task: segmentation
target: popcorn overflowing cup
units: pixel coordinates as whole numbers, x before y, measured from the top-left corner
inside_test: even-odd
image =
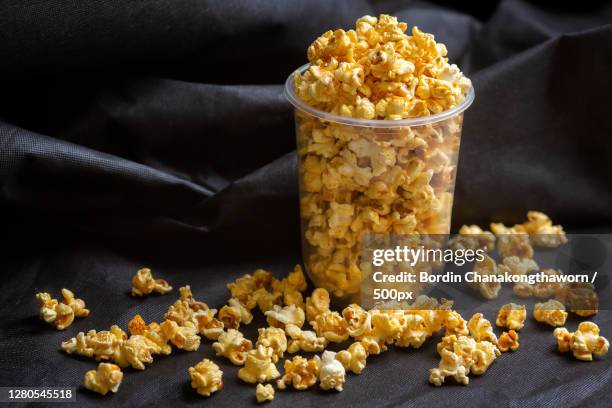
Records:
[[[316,286],[325,288],[337,298],[354,300],[360,291],[361,277],[360,262],[363,238],[369,234],[449,234],[456,171],[464,111],[473,103],[474,91],[470,82],[456,66],[448,63],[445,46],[435,42],[433,36],[414,27],[410,36],[406,34],[407,25],[390,16],[382,15],[378,18],[367,16],[358,19],[354,30],[327,31],[308,48],[308,63],[290,75],[285,84],[286,97],[294,105],[298,155],[303,257],[307,272]]]

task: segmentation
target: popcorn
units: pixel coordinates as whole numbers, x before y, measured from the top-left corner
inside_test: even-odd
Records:
[[[150,342],[154,343],[156,347],[154,353],[167,355],[171,354],[171,347],[168,343],[170,338],[165,335],[160,325],[155,322],[153,322],[147,325],[140,315],[136,315],[128,324],[128,329],[131,335],[144,335]]]
[[[148,340],[145,336],[139,335],[133,335],[121,343],[119,349],[113,356],[113,361],[121,367],[126,367],[130,366],[135,369],[140,370],[145,370],[145,364],[150,364],[153,362],[153,358],[152,354],[158,350],[157,346],[152,342]]]
[[[75,298],[73,292],[65,288],[61,290],[63,298],[61,303],[51,297],[50,293],[42,292],[36,294],[36,298],[39,304],[40,310],[39,317],[45,322],[55,326],[59,330],[63,330],[70,326],[76,317],[87,317],[90,312],[86,307],[85,302],[81,299]]]
[[[253,275],[246,274],[239,278],[234,282],[228,284],[227,287],[230,292],[231,298],[235,298],[243,305],[250,310],[256,306],[257,302],[254,293],[260,289],[265,289],[269,288],[273,278],[271,273],[262,269],[257,269]]]
[[[463,364],[460,356],[448,350],[444,349],[441,352],[441,360],[438,367],[430,369],[429,382],[436,386],[441,386],[447,377],[453,377],[457,383],[465,385],[469,384],[469,379],[468,375],[469,371]]]
[[[524,305],[518,305],[513,303],[509,303],[502,306],[499,311],[496,321],[497,326],[507,328],[511,330],[518,330],[522,328],[524,324],[526,317],[526,309]]]
[[[530,211],[527,214],[528,221],[523,224],[525,231],[529,234],[533,244],[544,247],[553,248],[557,247],[567,242],[567,238],[561,225],[552,225],[552,222],[548,216],[542,212]]]
[[[224,306],[219,312],[218,317],[223,323],[225,328],[239,329],[241,323],[250,324],[253,318],[253,316],[250,311],[250,310],[245,307],[235,298],[231,298],[228,302],[229,305]]]
[[[536,303],[534,307],[533,315],[536,321],[546,323],[554,327],[564,325],[568,314],[565,310],[564,304],[552,299],[548,301],[543,303]]]
[[[526,275],[533,271],[537,270],[539,267],[536,262],[532,259],[528,258],[520,258],[516,256],[511,256],[503,258],[503,263],[498,266],[498,272],[502,274],[506,273],[510,275]]]
[[[87,371],[84,377],[84,387],[105,396],[110,391],[116,394],[123,378],[123,374],[121,370],[117,365],[109,363],[100,363],[97,368],[97,370],[91,370]]]
[[[559,288],[556,288],[555,295],[555,299],[569,305],[570,310],[580,316],[584,317],[593,315],[598,313],[599,303],[599,299],[597,294],[593,285],[589,283],[567,283]]]
[[[433,334],[433,332],[430,327],[428,327],[426,320],[421,315],[415,314],[406,314],[399,319],[403,328],[398,339],[396,340],[395,345],[399,347],[406,347],[411,346],[415,348],[420,348],[427,338]]]
[[[495,344],[488,341],[479,341],[476,345],[476,350],[473,354],[474,362],[470,368],[470,372],[475,375],[481,375],[485,373],[488,368],[496,358],[500,355],[500,351]]]
[[[562,286],[562,282],[539,282],[534,285],[533,294],[539,298],[545,299],[554,296],[557,292],[561,290]],[[549,275],[562,275],[562,272],[557,270],[551,269],[546,269],[542,271],[542,274]]]
[[[223,384],[222,377],[223,373],[215,363],[208,359],[204,359],[193,367],[189,367],[188,371],[191,378],[191,386],[196,390],[198,394],[208,397],[213,393],[223,389]]]
[[[330,298],[329,294],[327,290],[323,288],[315,288],[312,293],[311,296],[306,299],[306,318],[309,323],[314,322],[319,315],[330,310]]]
[[[272,360],[272,356],[274,355],[274,351],[272,348],[260,345],[256,349],[250,350],[247,354],[245,365],[238,371],[238,377],[242,380],[248,383],[261,383],[270,381],[279,377],[280,374]]]
[[[576,331],[572,333],[568,332],[566,328],[558,328],[554,330],[553,335],[557,339],[559,351],[564,352],[571,351],[576,359],[586,361],[593,361],[593,356],[602,357],[608,352],[609,347],[609,343],[607,339],[599,334],[600,332],[599,327],[593,322],[586,321],[580,323]]]
[[[490,321],[485,318],[482,313],[475,313],[472,317],[468,322],[467,326],[471,336],[478,342],[484,341],[488,341],[494,344],[497,344],[497,338],[494,332]]]
[[[528,234],[520,233],[510,233],[508,234],[502,234],[498,236],[498,252],[501,258],[515,256],[519,258],[533,258],[534,251],[530,243],[529,236]]]
[[[318,336],[324,337],[329,341],[339,343],[349,339],[348,324],[337,312],[331,311],[320,314],[314,322],[313,326]]]
[[[272,360],[275,364],[279,359],[283,357],[284,353],[287,349],[287,340],[284,329],[279,328],[270,327],[266,328],[258,328],[259,335],[258,339],[256,343],[256,347],[259,347],[261,345],[273,349]]]
[[[167,320],[176,322],[181,327],[194,327],[197,332],[212,340],[216,340],[223,333],[224,325],[219,319],[215,318],[216,309],[210,309],[207,304],[200,301],[195,300],[189,286],[179,288],[180,295],[180,299],[170,306],[164,317]],[[189,329],[182,329],[187,334],[192,331]]]
[[[68,354],[75,354],[87,357],[92,357],[98,360],[112,360],[118,352],[122,344],[127,338],[127,334],[117,326],[113,324],[109,331],[101,331],[91,330],[86,333],[80,332],[74,337],[61,343],[61,348]]]
[[[319,365],[315,359],[306,359],[301,356],[296,356],[291,360],[285,360],[284,367],[285,373],[277,382],[277,387],[283,391],[288,385],[292,385],[295,390],[304,390],[313,386],[317,381],[319,374]]]
[[[227,358],[235,365],[239,366],[244,364],[247,358],[247,352],[253,348],[252,343],[250,340],[244,338],[243,334],[237,330],[233,329],[229,329],[228,331],[220,335],[217,341],[212,346],[218,356],[222,356]]]
[[[341,363],[346,371],[350,371],[356,374],[361,374],[366,365],[366,361],[368,356],[368,352],[367,351],[361,342],[357,341],[352,343],[347,350],[343,350],[337,353],[335,358]]]
[[[256,290],[253,294],[257,307],[264,313],[272,309],[276,305],[280,305],[283,300],[283,294],[280,292],[268,292],[265,288],[261,288]]]
[[[201,339],[197,334],[198,332],[196,326],[191,322],[185,322],[184,326],[180,326],[174,321],[166,320],[159,325],[164,338],[169,339],[177,348],[189,351],[196,351],[199,347]]]
[[[506,352],[510,350],[513,351],[517,350],[519,347],[519,334],[514,330],[510,330],[507,332],[503,332],[499,338],[497,344],[498,347],[501,352]]]
[[[443,325],[446,329],[445,336],[452,334],[459,335],[465,335],[469,334],[469,330],[467,326],[467,323],[459,313],[455,311],[449,311],[446,315],[444,319]]]
[[[345,370],[343,366],[336,358],[336,353],[331,351],[324,351],[320,359],[319,356],[315,356],[315,360],[319,366],[319,373],[320,389],[327,390],[334,389],[337,391],[342,391],[345,380]]]
[[[169,292],[173,289],[168,283],[168,282],[162,279],[153,279],[150,268],[143,268],[138,270],[132,279],[132,296],[144,296],[154,292],[156,292],[163,295]]]
[[[367,331],[371,329],[371,315],[357,304],[352,304],[342,310],[342,316],[347,324],[347,331],[350,337],[356,338],[362,335]]]
[[[477,289],[484,298],[489,299],[496,299],[501,288],[500,282],[493,281],[491,282],[471,282],[470,285],[472,288]],[[493,276],[498,274],[497,265],[491,257],[484,255],[484,259],[480,262],[476,262],[473,269],[476,274],[481,275],[488,275]]]
[[[458,235],[449,240],[449,247],[455,250],[465,250],[470,249],[472,250],[483,249],[487,252],[492,252],[495,248],[495,235],[489,231],[483,231],[478,225],[463,225],[460,229]]]
[[[523,298],[527,298],[532,296],[534,291],[534,286],[528,283],[518,282],[514,284],[513,289],[513,293],[518,297]]]
[[[293,324],[299,327],[303,326],[305,319],[305,313],[302,309],[293,305],[286,306],[281,308],[280,306],[274,305],[273,309],[264,313],[267,318],[267,321],[270,326],[275,327],[284,328],[288,324]]]
[[[257,385],[256,390],[256,399],[258,403],[262,403],[267,401],[271,401],[274,399],[275,393],[273,386],[270,384],[263,385],[261,383]]]
[[[285,328],[285,332],[290,338],[288,341],[287,351],[290,353],[294,353],[298,351],[315,352],[319,352],[324,350],[328,343],[328,340],[324,337],[318,337],[314,331],[302,330],[299,327],[289,323]]]
[[[272,293],[281,293],[283,298],[283,303],[288,306],[290,305],[294,305],[303,309],[303,297],[301,293],[307,289],[306,279],[301,267],[298,263],[294,268],[294,270],[287,275],[287,277],[281,280],[272,279],[271,287]]]

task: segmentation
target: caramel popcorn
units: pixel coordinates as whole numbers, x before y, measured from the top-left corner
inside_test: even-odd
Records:
[[[250,350],[247,354],[245,365],[238,371],[238,377],[242,380],[249,383],[261,383],[270,381],[279,377],[280,374],[272,360],[272,356],[274,355],[274,351],[272,348],[260,345],[256,349]]]
[[[311,296],[306,299],[306,318],[308,322],[312,324],[316,319],[319,315],[330,310],[330,298],[329,294],[327,290],[323,288],[315,288],[312,293]]]
[[[561,225],[552,225],[551,219],[544,213],[536,211],[529,211],[527,214],[528,221],[523,224],[525,231],[529,234],[533,244],[544,247],[553,248],[557,247],[567,242],[567,238]]]
[[[488,341],[494,344],[498,343],[497,342],[497,338],[494,332],[490,321],[485,318],[482,313],[475,313],[468,322],[467,326],[471,336],[478,342],[484,341]]]
[[[366,362],[368,355],[367,351],[361,342],[357,341],[352,343],[347,350],[343,350],[337,353],[335,358],[341,363],[346,371],[350,371],[356,374],[361,374],[366,365]]]
[[[244,306],[235,298],[232,298],[228,301],[228,305],[224,306],[219,312],[218,317],[223,323],[225,328],[239,329],[241,323],[246,324],[250,324],[253,318],[251,311]]]
[[[348,324],[339,313],[332,311],[328,311],[319,315],[314,322],[313,326],[318,336],[324,337],[329,341],[339,343],[349,339]]]
[[[282,307],[275,305],[272,310],[265,312],[265,316],[267,317],[267,321],[270,326],[275,327],[284,328],[288,324],[292,324],[302,328],[305,320],[305,315],[304,310],[293,305]]]
[[[525,258],[532,259],[534,252],[530,242],[529,235],[522,233],[505,233],[498,236],[498,252],[501,258],[515,256],[521,259]]]
[[[347,329],[349,336],[354,338],[358,337],[362,335],[367,331],[371,329],[371,315],[357,304],[352,304],[342,310],[342,316],[347,324]]]
[[[293,305],[303,308],[303,297],[301,293],[306,290],[307,286],[306,279],[301,266],[297,264],[292,272],[285,278],[279,281],[273,278],[271,287],[273,293],[282,293],[283,299],[283,303],[288,306]]]
[[[222,356],[227,358],[235,365],[239,366],[244,364],[247,358],[247,352],[253,348],[252,343],[250,340],[244,338],[243,334],[237,330],[233,329],[229,329],[228,331],[221,334],[216,342],[212,346],[218,356]]]
[[[250,310],[254,308],[257,304],[257,299],[255,296],[255,292],[263,288],[265,292],[270,287],[273,277],[271,273],[262,269],[257,269],[253,275],[246,274],[239,278],[234,282],[228,284],[227,287],[230,292],[231,298],[235,298],[243,305]]]
[[[536,303],[534,307],[533,315],[536,321],[546,323],[553,327],[558,326],[564,325],[568,314],[565,310],[564,304],[552,299],[548,301],[543,303]]]
[[[557,292],[561,290],[562,286],[562,282],[537,282],[533,287],[533,292],[534,296],[542,299],[546,299],[554,296]],[[548,269],[542,270],[542,274],[549,275],[562,275],[562,272],[560,270]]]
[[[93,370],[87,371],[84,377],[84,387],[105,396],[110,391],[116,394],[123,378],[123,374],[121,370],[117,365],[109,363],[100,363],[97,368],[97,370]]]
[[[498,340],[497,346],[501,352],[506,352],[510,350],[513,351],[517,350],[519,347],[519,334],[514,330],[510,330],[507,332],[503,332],[500,336]]]
[[[470,283],[471,287],[479,291],[482,296],[487,299],[496,299],[501,288],[501,283],[494,281],[491,282],[474,282]],[[484,258],[482,261],[476,262],[473,269],[476,274],[483,275],[497,275],[497,265],[494,259],[484,254]]]
[[[489,231],[483,231],[478,225],[463,225],[460,229],[458,235],[449,240],[448,247],[457,250],[465,250],[469,249],[472,250],[483,249],[487,252],[492,252],[495,248],[495,235]]]
[[[285,373],[277,382],[277,387],[283,391],[288,385],[292,385],[295,390],[304,390],[313,386],[317,381],[319,374],[319,366],[315,359],[307,359],[301,356],[296,356],[291,360],[285,360],[284,367]]]
[[[132,296],[144,296],[154,292],[156,292],[163,295],[169,292],[173,289],[168,282],[162,279],[154,279],[149,268],[143,268],[138,270],[132,279]]]
[[[514,284],[513,289],[513,293],[518,297],[523,298],[527,298],[532,296],[534,291],[534,286],[528,283],[518,282]]]
[[[270,384],[262,385],[264,384],[258,384],[256,388],[256,399],[258,403],[262,403],[267,401],[271,401],[274,399],[275,393],[273,386]]]
[[[334,389],[337,391],[342,391],[345,380],[345,370],[343,366],[336,358],[336,353],[331,351],[324,351],[321,357],[315,356],[315,360],[319,366],[319,383],[321,389],[326,390]]]
[[[324,337],[318,337],[314,331],[300,329],[299,327],[289,323],[285,328],[286,335],[289,336],[287,351],[290,353],[294,353],[298,351],[315,352],[319,352],[324,350],[328,343],[328,340]]]
[[[222,389],[223,385],[222,377],[223,373],[215,363],[208,359],[204,359],[193,367],[189,367],[188,371],[191,378],[191,386],[196,390],[198,394],[208,397],[213,393]]]
[[[192,332],[191,328],[195,328],[197,333],[201,334],[210,339],[215,340],[223,333],[224,325],[219,319],[215,318],[217,311],[216,309],[210,309],[206,303],[194,299],[190,288],[188,285],[179,289],[180,297],[174,304],[170,306],[164,317],[165,320],[176,322],[179,327],[190,327],[190,329],[182,329],[183,334],[191,336],[190,332]],[[196,341],[194,337],[192,341]]]
[[[497,326],[507,328],[511,330],[520,330],[524,325],[526,318],[526,309],[524,305],[518,305],[513,303],[509,303],[502,306],[499,311],[496,321]]]
[[[264,313],[272,309],[276,305],[280,305],[283,301],[283,294],[280,292],[270,292],[263,288],[258,288],[253,294],[257,307]]]
[[[284,330],[280,328],[269,327],[267,328],[259,328],[258,331],[259,335],[258,339],[256,343],[256,347],[259,347],[260,345],[271,348],[273,351],[272,360],[274,363],[278,362],[279,358],[282,358],[286,350],[288,345],[286,336]]]
[[[539,267],[536,262],[532,259],[528,258],[520,258],[516,256],[510,256],[504,258],[502,263],[498,267],[498,272],[501,274],[506,273],[510,275],[524,275],[528,274],[533,271],[537,270]]]
[[[82,318],[88,316],[90,312],[86,307],[85,302],[81,299],[75,298],[74,293],[64,287],[61,291],[63,298],[61,304],[48,293],[44,292],[37,293],[36,298],[39,304],[40,310],[39,317],[45,322],[55,326],[59,330],[63,330],[70,326],[76,317]]]
[[[553,335],[557,339],[559,351],[564,352],[571,351],[576,359],[586,361],[593,361],[593,356],[602,357],[608,352],[609,347],[609,343],[607,339],[600,335],[599,327],[593,322],[586,321],[580,323],[576,331],[572,333],[568,332],[566,328],[558,328],[554,330]]]
[[[119,352],[121,345],[127,338],[127,334],[117,326],[113,325],[109,331],[101,331],[91,330],[86,333],[80,332],[74,337],[61,343],[61,348],[68,354],[75,354],[99,360],[109,360],[114,359]]]
[[[159,325],[163,336],[171,341],[174,346],[187,351],[196,351],[199,347],[201,338],[197,335],[198,331],[195,325],[191,322],[185,322],[184,326],[180,326],[174,321],[166,320]]]

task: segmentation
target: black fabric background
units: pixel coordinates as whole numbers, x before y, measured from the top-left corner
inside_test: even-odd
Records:
[[[125,324],[137,312],[147,320],[159,319],[178,293],[135,300],[128,295],[131,275],[144,264],[176,286],[190,283],[197,298],[219,307],[227,300],[226,282],[262,266],[283,277],[300,258],[298,211],[292,109],[283,97],[281,84],[292,70],[305,62],[305,49],[318,34],[330,28],[349,27],[363,14],[390,13],[437,36],[449,49],[450,57],[473,79],[477,98],[465,117],[453,223],[519,222],[529,208],[543,210],[571,231],[612,226],[612,120],[612,6],[606,2],[577,2],[570,6],[513,0],[460,5],[455,2],[377,1],[93,1],[0,1],[0,223],[1,227],[0,386],[80,386],[83,373],[96,365],[92,361],[63,355],[59,342],[82,330]],[[521,350],[500,357],[483,377],[473,377],[468,387],[449,385],[437,389],[427,384],[428,369],[438,364],[434,339],[419,350],[396,350],[370,359],[363,376],[349,375],[344,393],[278,391],[273,405],[318,406],[325,404],[340,406],[608,406],[612,394],[610,357],[588,364],[557,353],[551,331],[530,321],[521,332]],[[186,367],[213,353],[207,340],[197,352],[160,357],[143,372],[128,371],[117,395],[103,397],[78,389],[78,406],[210,405],[233,406],[254,405],[254,387],[239,383],[236,368],[216,357],[224,372],[225,389],[207,400],[196,395],[190,387]],[[62,286],[70,288],[86,300],[93,314],[59,333],[37,319],[36,291],[58,293]],[[594,319],[608,338],[612,337],[612,313],[603,310]],[[510,298],[507,292],[485,311],[494,320],[496,308]],[[245,332],[255,340],[256,323]]]

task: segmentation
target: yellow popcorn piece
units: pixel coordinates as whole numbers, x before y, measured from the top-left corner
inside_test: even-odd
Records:
[[[300,329],[299,327],[289,323],[285,328],[286,335],[289,336],[287,351],[290,353],[294,353],[299,351],[312,352],[319,352],[324,350],[328,343],[328,340],[324,337],[320,337],[313,331]]]
[[[180,349],[188,351],[196,351],[199,347],[201,338],[197,335],[198,331],[195,325],[191,322],[185,322],[184,326],[180,326],[174,321],[166,320],[160,324],[161,332],[164,338],[169,339],[171,343]]]
[[[345,370],[342,364],[336,358],[336,353],[331,351],[324,351],[321,357],[315,355],[314,359],[319,366],[319,384],[321,389],[326,390],[334,389],[337,391],[342,391],[345,380]]]
[[[86,333],[80,332],[74,337],[61,343],[61,348],[68,354],[75,354],[100,360],[111,360],[118,353],[122,344],[127,338],[127,334],[117,326],[113,325],[109,331],[101,331],[91,330]]]
[[[399,347],[406,347],[410,346],[414,348],[420,348],[429,336],[430,337],[433,333],[423,316],[416,314],[407,314],[399,318],[402,329],[400,334],[394,344]]]
[[[247,358],[247,354],[253,347],[252,342],[249,340],[244,338],[243,334],[237,330],[233,329],[229,329],[228,331],[221,334],[216,342],[212,346],[218,356],[222,356],[227,358],[235,365],[239,366],[244,364]]]
[[[256,399],[258,403],[262,403],[267,401],[271,401],[273,400],[275,396],[275,392],[273,386],[270,384],[262,385],[264,384],[258,384],[256,388]]]
[[[346,371],[350,371],[356,374],[361,374],[366,365],[366,361],[368,356],[368,352],[361,342],[357,341],[352,343],[347,350],[343,350],[337,353],[335,357],[343,366]]]
[[[594,287],[595,286],[589,283],[566,283],[559,288],[555,288],[555,299],[569,306],[571,312],[583,317],[594,315],[598,313],[599,305],[599,299]]]
[[[308,322],[312,324],[316,319],[319,315],[330,310],[330,298],[329,294],[327,290],[323,288],[315,288],[312,293],[311,296],[306,299],[306,318]]]
[[[196,390],[198,394],[208,397],[213,393],[223,389],[223,384],[222,377],[223,373],[215,363],[208,359],[204,359],[193,367],[189,367],[188,372],[191,378],[191,386]]]
[[[305,320],[305,314],[304,310],[294,305],[282,307],[274,305],[272,309],[264,313],[267,319],[268,324],[273,327],[284,328],[288,324],[292,324],[302,328]]]
[[[527,216],[528,221],[522,225],[526,231],[530,236],[531,240],[535,245],[544,247],[553,248],[557,247],[567,242],[567,238],[561,225],[553,225],[551,219],[544,213],[536,211],[528,211]]]
[[[260,345],[258,347],[248,352],[245,364],[238,372],[238,377],[242,380],[248,383],[262,383],[270,381],[279,377],[280,374],[272,360],[272,356],[274,355],[274,349]]]
[[[342,316],[347,324],[347,331],[350,337],[356,338],[362,335],[366,332],[371,329],[371,318],[370,313],[366,311],[360,306],[356,304],[352,304],[342,310]]]
[[[520,330],[524,325],[525,320],[527,315],[525,306],[512,303],[510,303],[502,306],[499,311],[496,321],[497,326],[507,328],[511,330]]]
[[[501,274],[506,273],[510,275],[526,275],[533,271],[536,271],[539,267],[536,262],[532,259],[528,258],[520,258],[516,256],[510,256],[505,258],[504,258],[502,263],[498,267],[498,272]]]
[[[180,298],[174,304],[170,306],[164,317],[165,320],[176,322],[179,327],[194,327],[198,333],[212,340],[216,340],[221,334],[224,328],[223,322],[215,317],[217,309],[210,309],[206,303],[194,299],[189,285],[179,288]],[[191,329],[183,329],[185,335],[192,331]],[[166,329],[170,329],[169,325]]]
[[[324,337],[329,341],[339,343],[349,339],[348,327],[347,323],[340,314],[334,311],[328,311],[319,315],[314,322],[313,326],[318,336]]]
[[[254,293],[260,289],[269,290],[273,277],[271,273],[262,269],[258,269],[252,274],[246,274],[231,283],[227,284],[227,287],[230,293],[231,297],[236,299],[243,305],[250,310],[251,310],[258,304]]]
[[[84,387],[105,396],[109,391],[116,394],[123,378],[123,374],[121,370],[117,365],[109,363],[100,363],[96,370],[87,371],[84,377]]]
[[[455,311],[449,311],[446,315],[444,319],[443,325],[445,329],[445,337],[452,334],[459,335],[465,335],[469,334],[469,330],[467,326],[467,323],[460,314],[459,312]]]
[[[469,384],[469,379],[468,375],[469,371],[464,365],[460,356],[446,349],[441,349],[441,360],[438,367],[430,369],[429,382],[436,386],[441,386],[447,377],[452,377],[457,383],[465,385]]]
[[[448,367],[452,376],[456,372],[461,373],[460,380],[465,381],[462,376],[471,373],[475,375],[480,375],[484,373],[493,362],[501,353],[495,344],[485,340],[481,341],[477,341],[473,338],[465,336],[448,335],[444,337],[441,342],[437,345],[437,349],[442,358],[442,362],[446,360],[450,364],[454,364]],[[444,378],[448,376],[439,367],[438,371],[432,372],[430,369],[430,381],[436,385],[440,385],[444,382]],[[465,370],[457,370],[456,364],[461,364]],[[461,383],[467,384],[466,381]]]
[[[228,302],[228,305],[224,306],[219,312],[218,317],[223,323],[225,328],[229,328],[238,329],[241,323],[246,324],[250,324],[253,318],[253,316],[250,311],[235,298],[231,298]]]
[[[514,351],[518,349],[520,344],[519,343],[519,334],[514,330],[510,330],[507,332],[503,332],[500,336],[498,340],[497,346],[501,352]]]
[[[497,297],[501,288],[501,283],[496,281],[486,282],[479,281],[481,282],[473,282],[469,283],[470,287],[476,290],[486,299],[493,299]],[[498,274],[496,261],[487,255],[484,255],[484,259],[482,261],[476,262],[473,269],[476,274],[483,276],[485,275],[494,276]]]
[[[301,356],[296,356],[291,360],[285,360],[284,367],[285,374],[277,381],[277,387],[282,390],[286,389],[290,385],[297,390],[304,390],[313,386],[316,384],[319,374],[319,364],[313,359],[307,359]]]
[[[140,315],[136,315],[128,324],[128,329],[131,335],[142,335],[156,345],[155,354],[162,354],[167,355],[171,354],[171,347],[168,343],[169,339],[163,331],[161,326],[155,322],[153,322],[147,325]]]
[[[460,229],[458,235],[449,240],[448,246],[455,250],[466,250],[468,249],[473,250],[482,249],[489,253],[495,249],[495,244],[496,240],[495,235],[491,232],[482,230],[478,225],[463,225]]]
[[[478,342],[484,341],[488,341],[494,344],[497,344],[497,337],[494,332],[490,321],[485,318],[482,313],[475,313],[468,322],[467,326],[471,336]]]
[[[272,361],[275,363],[284,356],[284,352],[287,351],[288,344],[286,335],[284,330],[280,328],[270,327],[266,328],[258,328],[259,337],[256,343],[256,347],[262,346],[271,348],[273,350]]]
[[[533,292],[534,296],[542,299],[546,299],[554,296],[558,292],[562,290],[562,282],[539,282],[533,285]],[[563,275],[562,271],[558,270],[550,269],[546,269],[541,272],[546,275]]]
[[[140,335],[133,335],[121,343],[119,349],[113,356],[113,362],[114,362],[121,367],[126,367],[130,366],[135,369],[140,370],[144,370],[146,364],[151,364],[153,361],[153,355],[158,349],[156,345],[144,336]]]
[[[81,299],[75,298],[74,293],[64,287],[61,291],[63,298],[61,303],[51,297],[50,293],[42,292],[36,294],[36,298],[39,304],[40,310],[39,315],[40,319],[54,326],[59,330],[63,330],[70,326],[76,317],[80,318],[89,316],[90,312],[86,307],[85,302]]]
[[[470,368],[470,372],[475,375],[481,375],[485,373],[488,368],[499,355],[500,355],[500,351],[496,345],[488,341],[479,341],[476,345],[476,350],[473,354],[474,362]]]
[[[284,298],[283,293],[279,292],[270,292],[263,288],[258,288],[253,294],[257,307],[264,313],[272,309],[275,305],[279,305],[283,302]]]
[[[592,361],[594,356],[602,358],[609,351],[609,342],[605,337],[601,336],[599,327],[595,323],[588,321],[580,323],[576,331],[572,333],[563,328],[558,328],[554,330],[553,335],[557,339],[559,351],[564,352],[571,351],[576,359],[584,361]]]
[[[533,315],[536,321],[546,323],[553,327],[558,326],[564,325],[568,314],[565,310],[565,306],[561,303],[555,300],[550,300],[543,303],[536,303],[534,307]]]
[[[148,268],[143,268],[138,270],[132,279],[132,296],[144,296],[154,292],[156,292],[163,295],[169,292],[173,289],[166,280],[153,278],[151,270]]]
[[[532,285],[528,283],[518,282],[514,284],[513,288],[513,292],[517,297],[522,298],[528,298],[532,296],[533,296],[534,289],[533,285]]]
[[[502,259],[508,257],[515,256],[521,259],[527,258],[532,260],[534,252],[530,242],[529,235],[524,233],[505,233],[498,236],[497,242],[498,244],[498,253]]]

